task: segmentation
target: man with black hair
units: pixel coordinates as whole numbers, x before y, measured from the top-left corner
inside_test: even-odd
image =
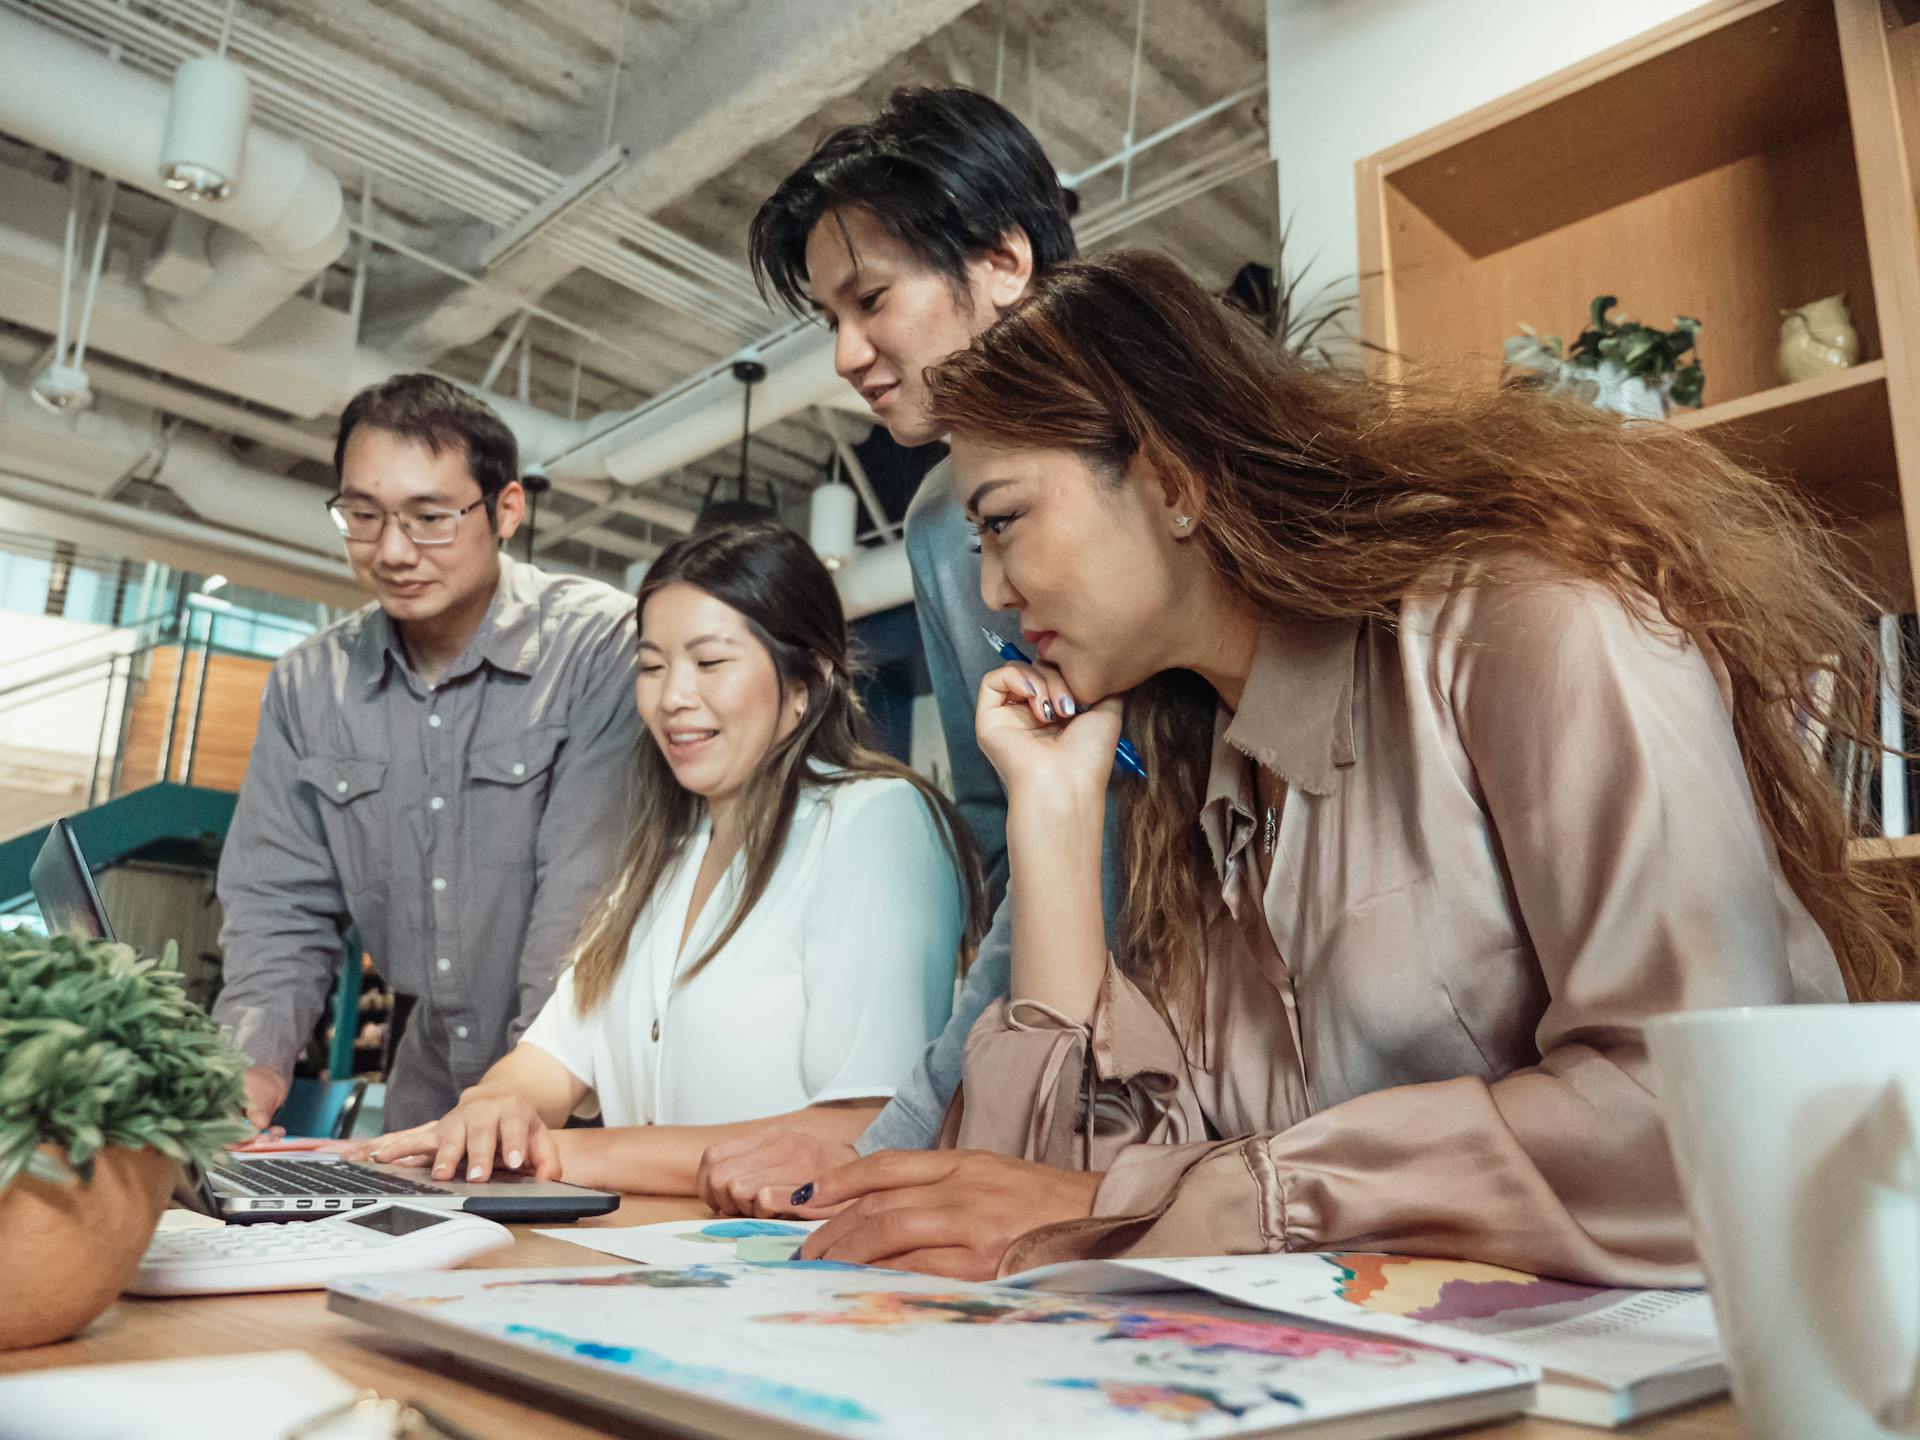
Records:
[[[440,378],[414,373],[362,390],[342,413],[334,455],[339,491],[328,503],[354,572],[375,602],[282,656],[268,680],[257,734],[218,876],[226,980],[213,1010],[248,1055],[247,1117],[264,1127],[284,1097],[293,1065],[320,1017],[349,922],[396,992],[415,1000],[388,1086],[385,1125],[394,1130],[437,1118],[508,1049],[545,1002],[580,920],[603,893],[626,834],[640,724],[634,689],[633,600],[594,580],[546,574],[503,553],[526,510],[513,434],[484,402]]]
[[[918,447],[943,438],[928,416],[923,371],[961,349],[1024,295],[1034,274],[1076,256],[1069,196],[1033,135],[1004,106],[970,89],[899,89],[873,119],[832,131],[762,205],[750,225],[749,255],[760,286],[799,312],[816,314],[835,334],[835,365],[899,444]],[[701,1164],[700,1193],[717,1208],[758,1214],[787,1209],[789,1192],[857,1152],[930,1147],[960,1078],[965,1042],[976,1018],[1008,988],[1012,916],[1003,900],[1006,881],[1005,794],[973,735],[975,702],[984,674],[1002,663],[979,636],[981,627],[1000,630],[1008,619],[984,606],[967,523],[941,463],[924,479],[907,512],[907,542],[919,622],[948,749],[957,805],[982,851],[995,917],[943,1033],[929,1046],[920,1066],[851,1149],[782,1128],[713,1147]],[[1110,927],[1117,910],[1119,882],[1110,847],[1103,882]]]

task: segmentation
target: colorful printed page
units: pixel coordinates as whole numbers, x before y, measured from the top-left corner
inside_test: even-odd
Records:
[[[1064,1296],[823,1262],[399,1274],[335,1281],[331,1308],[618,1408],[708,1432],[973,1440],[983,1437],[1203,1437],[1338,1432],[1343,1436],[1401,1436],[1516,1413],[1532,1396],[1533,1368],[1395,1340],[1269,1321],[1197,1296],[1193,1307]]]
[[[1339,1325],[1380,1335],[1452,1345],[1539,1365],[1543,1370],[1617,1390],[1674,1369],[1719,1362],[1722,1351],[1705,1291],[1613,1289],[1570,1283],[1477,1263],[1360,1253],[1290,1253],[1251,1256],[1070,1262],[1029,1271],[1004,1283],[1055,1292],[1120,1293],[1141,1288],[1141,1280],[1190,1288],[1308,1322]]]
[[[821,1222],[748,1219],[673,1221],[626,1227],[559,1227],[538,1229],[534,1233],[630,1261],[653,1265],[684,1265],[733,1261],[752,1262],[778,1262],[792,1259],[804,1238]]]

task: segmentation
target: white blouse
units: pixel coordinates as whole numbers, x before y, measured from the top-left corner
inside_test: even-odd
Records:
[[[676,984],[676,974],[696,962],[736,907],[745,864],[739,856],[708,900],[681,950],[679,940],[711,827],[703,820],[635,923],[623,967],[604,1001],[585,1018],[577,1012],[570,968],[522,1039],[550,1053],[591,1090],[578,1113],[601,1113],[607,1125],[722,1123],[782,1113],[825,1101],[890,1097],[950,1015],[963,921],[962,891],[938,824],[923,795],[903,779],[883,778],[803,789],[786,844],[767,889],[726,946],[696,976]]]

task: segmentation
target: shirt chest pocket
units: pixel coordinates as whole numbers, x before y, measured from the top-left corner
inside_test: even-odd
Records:
[[[542,727],[507,740],[476,746],[468,757],[467,832],[474,863],[482,869],[530,869],[536,862],[539,829],[550,793],[553,769],[563,735],[557,727]]]
[[[298,761],[295,782],[311,787],[320,802],[317,808],[335,866],[348,889],[358,891],[381,885],[390,871],[392,852],[391,818],[384,794],[389,764],[385,759],[315,756]]]

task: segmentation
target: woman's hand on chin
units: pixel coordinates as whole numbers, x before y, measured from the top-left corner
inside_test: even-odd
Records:
[[[994,1279],[1008,1245],[1034,1228],[1090,1215],[1100,1174],[1063,1170],[987,1151],[878,1151],[819,1178],[797,1213],[810,1216],[835,1209],[839,1212],[808,1237],[799,1257],[878,1265],[969,1280]]]
[[[1122,701],[1114,696],[1083,709],[1058,670],[1038,664],[1008,664],[989,673],[983,680],[976,707],[977,741],[1007,789],[1010,807],[1060,800],[1078,809],[1090,803],[1096,811],[1103,802],[1121,729]]]

